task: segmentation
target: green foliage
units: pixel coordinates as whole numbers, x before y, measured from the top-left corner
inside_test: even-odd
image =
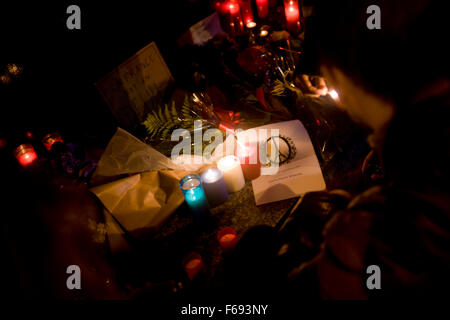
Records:
[[[281,81],[277,79],[276,81],[275,79],[273,90],[272,88],[271,94],[277,96],[285,96],[287,95],[286,90],[285,84]]]
[[[171,105],[166,104],[149,113],[146,119],[143,123],[147,131],[148,137],[152,139],[155,138],[165,139],[170,138],[172,131],[177,128],[192,129],[194,119],[192,116],[192,110],[187,96],[186,95],[180,114],[177,109],[174,101],[172,101]]]
[[[275,80],[273,89],[271,90],[271,94],[275,96],[279,96],[282,97],[287,96],[289,92],[291,92],[295,93],[299,96],[303,96],[303,94],[301,90],[294,85],[293,80],[287,80],[289,79],[293,79],[293,72],[291,71],[287,71],[284,73],[282,73],[283,77],[283,81],[279,80],[280,79]]]

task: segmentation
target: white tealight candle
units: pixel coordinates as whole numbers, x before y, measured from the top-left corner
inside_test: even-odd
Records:
[[[229,192],[235,192],[241,190],[245,185],[245,181],[239,159],[235,156],[231,155],[220,159],[217,164],[218,169],[221,171],[224,177],[225,183]]]

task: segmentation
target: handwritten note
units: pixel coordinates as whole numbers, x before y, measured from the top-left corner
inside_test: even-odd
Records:
[[[130,128],[143,121],[145,116],[151,109],[153,99],[160,99],[165,93],[167,89],[174,81],[169,69],[166,64],[156,44],[152,42],[138,52],[96,83],[98,89],[109,106],[118,123],[123,127]]]

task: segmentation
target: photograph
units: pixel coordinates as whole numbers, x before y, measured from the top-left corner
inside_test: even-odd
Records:
[[[306,317],[306,308],[318,313],[342,308],[344,312],[395,303],[409,310],[424,303],[450,300],[450,92],[448,8],[444,0],[129,0],[125,1],[85,0],[40,1],[6,0],[0,4],[0,157],[2,172],[1,267],[4,304],[19,310],[30,303],[38,306],[56,304],[70,310],[109,301],[100,308],[112,310],[116,306],[135,306],[148,319],[300,319]]]

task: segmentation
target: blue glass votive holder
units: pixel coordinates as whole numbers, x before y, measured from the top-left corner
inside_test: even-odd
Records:
[[[179,183],[181,191],[183,192],[185,199],[193,214],[195,222],[202,222],[204,218],[210,215],[209,206],[204,190],[203,190],[201,178],[198,174],[189,174],[182,178]]]
[[[221,171],[216,168],[210,168],[203,172],[201,176],[203,186],[208,202],[211,207],[215,207],[223,203],[228,200],[228,192],[224,178]]]

